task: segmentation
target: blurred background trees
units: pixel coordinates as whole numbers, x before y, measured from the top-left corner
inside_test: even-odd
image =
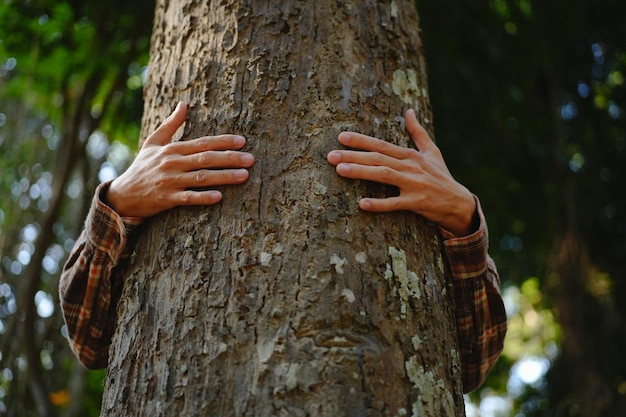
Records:
[[[620,20],[626,13],[626,4],[615,0],[492,0],[481,2],[416,0],[425,44],[437,139],[454,175],[480,197],[490,225],[491,253],[498,263],[511,324],[503,355],[484,387],[468,396],[468,416],[583,416],[626,415],[626,302],[624,273],[626,260],[626,107],[626,26]],[[0,416],[98,416],[103,373],[84,370],[73,357],[66,342],[56,294],[59,271],[78,234],[96,184],[120,173],[135,153],[142,110],[142,85],[145,74],[154,3],[147,1],[6,1],[0,4]]]
[[[98,414],[101,388],[101,375],[87,373],[73,358],[64,339],[63,321],[57,304],[57,286],[60,269],[79,232],[95,186],[123,169],[131,155],[128,145],[135,144],[142,110],[141,93],[141,78],[147,59],[153,5],[149,2],[128,2],[115,0],[108,2],[54,1],[7,1],[0,4],[0,265],[0,411],[12,416],[51,416],[63,412],[67,415]]]
[[[418,1],[429,72],[436,134],[454,174],[481,197],[491,229],[491,253],[496,259],[505,286],[511,327],[500,369],[510,367],[507,399],[524,415],[587,416],[626,415],[626,362],[619,356],[626,351],[625,297],[626,227],[625,206],[626,166],[625,120],[626,26],[620,22],[626,3],[615,1],[564,1],[494,0],[478,6],[470,2],[442,0],[436,2]]]

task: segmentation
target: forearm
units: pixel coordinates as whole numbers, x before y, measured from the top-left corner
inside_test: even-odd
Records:
[[[108,349],[114,328],[115,311],[122,283],[117,266],[121,260],[127,257],[130,249],[129,233],[140,220],[122,219],[103,202],[101,196],[106,191],[107,183],[98,188],[85,224],[85,228],[78,239],[63,269],[59,286],[59,292],[62,311],[66,322],[70,344],[82,363],[89,368],[101,368],[106,366]]]

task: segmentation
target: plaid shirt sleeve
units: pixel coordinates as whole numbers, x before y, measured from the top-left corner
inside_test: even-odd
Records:
[[[71,347],[80,360],[87,368],[96,369],[107,367],[108,351],[114,328],[116,315],[115,310],[122,287],[121,277],[115,275],[116,267],[121,260],[128,258],[132,249],[128,239],[132,232],[141,222],[141,218],[122,218],[112,209],[104,203],[102,197],[111,182],[101,184],[97,189],[84,228],[75,245],[62,271],[59,286],[60,302],[68,332]]]
[[[500,281],[495,264],[488,254],[488,234],[486,222],[479,202],[476,197],[479,224],[476,232],[464,237],[456,237],[447,230],[440,228],[444,241],[444,250],[451,272],[455,295],[457,329],[461,356],[463,389],[466,393],[474,390],[481,385],[502,351],[507,327],[507,316],[499,289]]]

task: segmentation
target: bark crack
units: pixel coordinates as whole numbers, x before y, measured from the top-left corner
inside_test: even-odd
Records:
[[[299,297],[301,290],[301,275],[299,272],[296,276],[296,282],[295,301],[298,302],[299,302]]]

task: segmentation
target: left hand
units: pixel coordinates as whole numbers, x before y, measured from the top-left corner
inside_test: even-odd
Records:
[[[136,157],[128,169],[111,183],[105,197],[105,202],[121,216],[146,218],[177,206],[190,205],[210,205],[218,203],[222,198],[222,193],[212,187],[245,183],[249,176],[248,170],[254,163],[254,156],[248,153],[239,151],[245,146],[245,138],[235,135],[206,136],[189,140],[172,142],[172,137],[185,122],[188,104],[180,102],[170,116],[147,138]]]
[[[386,212],[404,210],[409,210],[434,222],[457,236],[466,236],[474,231],[474,220],[477,208],[474,198],[470,191],[453,178],[446,165],[441,152],[417,120],[414,110],[410,109],[405,114],[406,128],[418,150],[395,145],[380,139],[353,132],[342,132],[338,138],[340,143],[356,150],[332,150],[327,157],[328,161],[336,167],[336,171],[341,177],[379,182],[397,187],[400,192],[399,196],[383,198],[364,198],[359,201],[360,209],[373,212]]]

